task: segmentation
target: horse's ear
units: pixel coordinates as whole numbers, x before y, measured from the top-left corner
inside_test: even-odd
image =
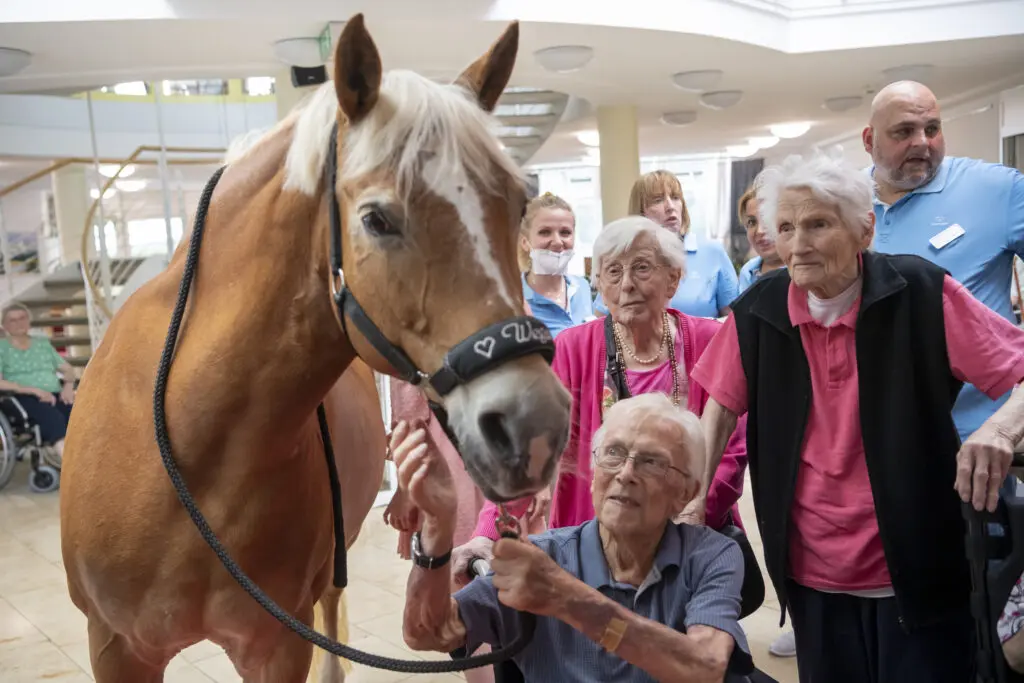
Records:
[[[339,39],[334,58],[335,64],[334,82],[339,104],[350,123],[356,123],[368,114],[377,102],[382,78],[382,69],[380,56],[376,46],[365,26],[363,15],[360,13],[351,18],[346,24]]]
[[[519,37],[519,22],[512,22],[497,41],[493,44],[487,52],[465,70],[456,81],[475,93],[482,108],[489,112],[494,109],[511,76],[517,56]]]

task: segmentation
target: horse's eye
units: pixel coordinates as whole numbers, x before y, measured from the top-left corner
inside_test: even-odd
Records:
[[[380,236],[398,233],[383,213],[378,210],[374,209],[363,214],[361,218],[362,225],[369,233]]]

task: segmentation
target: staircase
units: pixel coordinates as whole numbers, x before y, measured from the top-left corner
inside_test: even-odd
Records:
[[[25,290],[12,300],[24,304],[32,313],[32,327],[46,335],[57,350],[74,368],[84,368],[91,357],[92,349],[84,282],[78,262],[62,266],[39,282]],[[121,288],[145,259],[139,258],[111,259],[110,264],[112,293],[115,297]],[[91,275],[99,282],[99,262],[90,263]]]

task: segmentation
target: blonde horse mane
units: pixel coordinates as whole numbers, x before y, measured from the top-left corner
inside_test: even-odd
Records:
[[[500,192],[502,175],[492,172],[496,166],[518,182],[524,182],[523,172],[508,154],[502,151],[493,132],[497,124],[495,119],[481,108],[470,92],[460,84],[441,84],[410,71],[396,70],[384,74],[377,104],[365,119],[352,126],[345,135],[342,174],[346,178],[355,178],[385,167],[394,175],[399,191],[408,191],[421,165],[423,152],[437,154],[439,173],[448,174],[463,170],[489,192]],[[258,130],[242,134],[231,143],[226,159],[227,164],[237,163],[264,140],[283,128],[293,127],[292,141],[287,156],[284,188],[298,191],[311,196],[317,192],[324,169],[329,142],[339,112],[333,82],[328,81],[306,98],[284,119],[268,131]]]

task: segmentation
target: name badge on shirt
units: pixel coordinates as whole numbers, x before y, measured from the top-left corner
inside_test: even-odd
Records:
[[[928,242],[936,249],[941,249],[965,234],[965,230],[958,224],[953,224],[932,237]]]

